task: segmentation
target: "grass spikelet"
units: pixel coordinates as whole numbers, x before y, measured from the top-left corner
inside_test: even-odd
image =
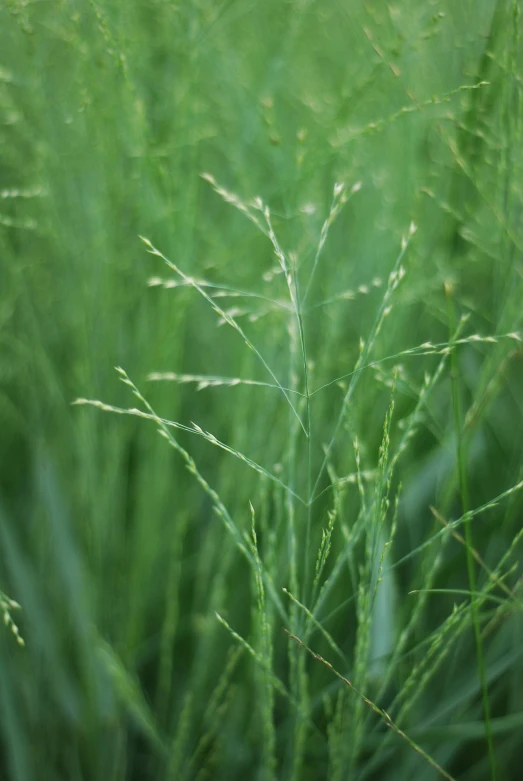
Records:
[[[3,616],[3,622],[5,627],[12,632],[18,645],[22,647],[25,647],[25,642],[20,633],[19,627],[18,626],[13,618],[13,611],[21,610],[21,606],[15,601],[8,597],[4,592],[0,591],[0,610]]]

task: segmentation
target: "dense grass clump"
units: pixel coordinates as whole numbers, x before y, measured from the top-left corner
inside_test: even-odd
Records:
[[[0,7],[0,616],[0,777],[14,781],[367,780],[518,779],[523,721],[522,524],[523,165],[521,3],[481,0],[385,3],[239,0],[26,2],[11,0]]]

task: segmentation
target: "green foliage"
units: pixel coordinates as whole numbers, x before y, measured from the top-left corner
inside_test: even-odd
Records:
[[[237,0],[9,2],[0,7],[0,610],[1,777],[15,781],[240,780],[517,779],[523,709],[521,594],[523,265],[523,163],[521,10],[519,0],[381,4]]]

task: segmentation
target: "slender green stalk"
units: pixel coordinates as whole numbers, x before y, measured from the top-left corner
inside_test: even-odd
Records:
[[[486,738],[488,747],[491,781],[497,781],[497,767],[491,721],[487,674],[486,669],[478,608],[474,552],[470,518],[464,524],[467,570],[470,594],[470,607],[476,650],[478,671],[481,686]],[[467,467],[467,452],[463,434],[464,419],[462,409],[460,370],[457,351],[453,350],[451,354],[452,401],[456,439],[456,454],[462,511],[465,515],[471,511],[470,490]],[[456,326],[455,309],[452,286],[448,283],[446,290],[450,334],[454,333]]]

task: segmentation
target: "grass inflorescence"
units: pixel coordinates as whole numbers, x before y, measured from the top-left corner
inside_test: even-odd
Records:
[[[22,781],[38,779],[332,781],[351,779],[516,779],[523,717],[521,629],[522,389],[522,73],[519,2],[352,4],[209,2],[123,4],[90,0],[56,7],[12,1],[0,10],[1,268],[0,614],[1,777]]]

